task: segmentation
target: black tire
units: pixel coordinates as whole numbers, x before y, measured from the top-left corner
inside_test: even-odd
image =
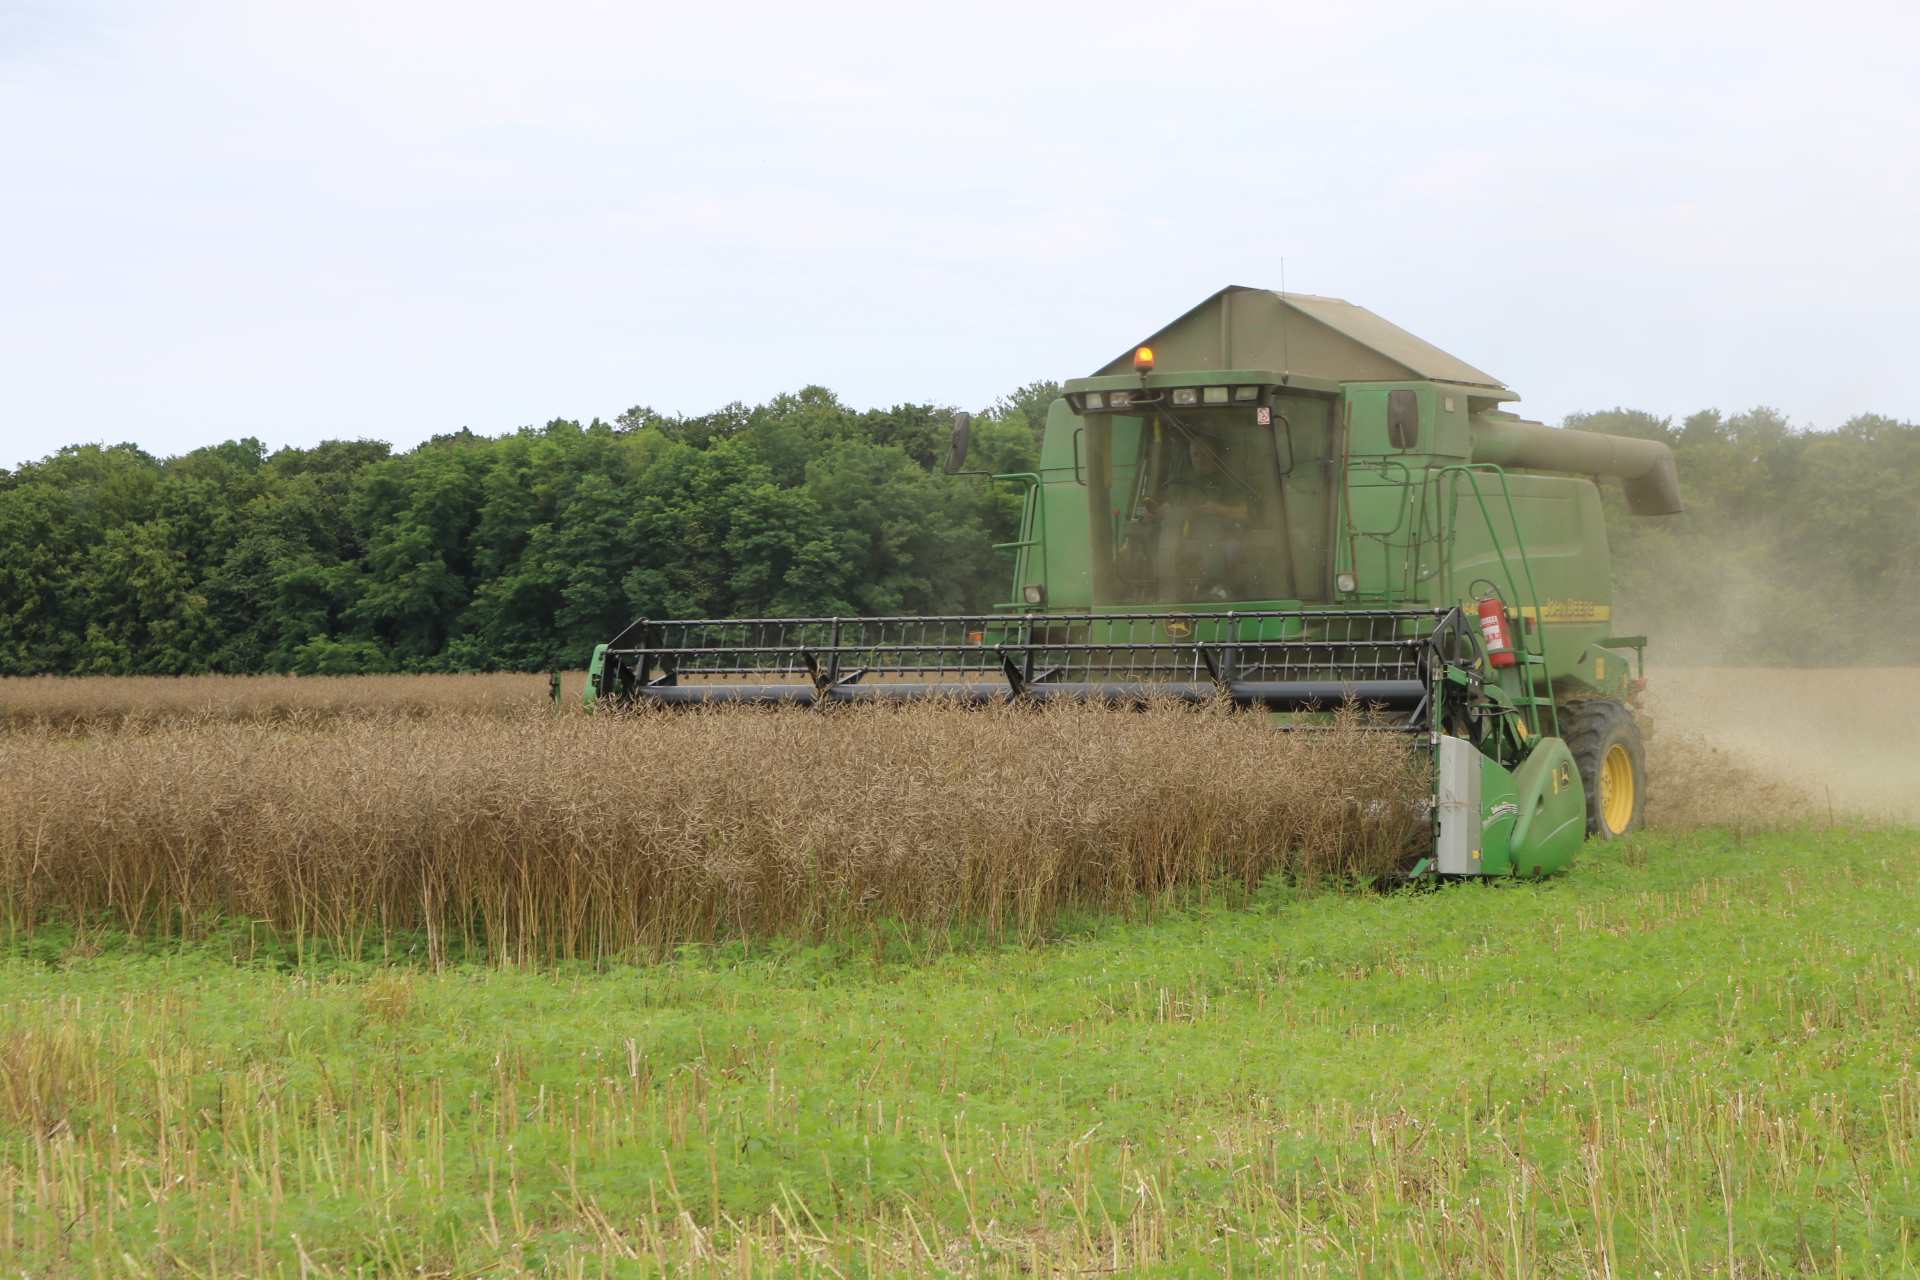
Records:
[[[1647,791],[1644,748],[1631,710],[1619,701],[1595,698],[1564,705],[1558,711],[1561,733],[1572,754],[1584,785],[1589,839],[1613,839],[1638,829],[1643,825]],[[1615,756],[1611,786],[1606,780],[1609,756],[1617,750],[1623,753],[1631,789],[1631,796],[1618,796],[1623,768],[1620,757]]]

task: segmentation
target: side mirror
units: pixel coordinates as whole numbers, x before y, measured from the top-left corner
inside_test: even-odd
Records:
[[[948,449],[942,464],[942,469],[950,475],[959,472],[965,464],[970,438],[971,416],[968,412],[955,413],[953,429]]]
[[[1414,448],[1419,440],[1419,407],[1417,393],[1411,390],[1395,390],[1388,393],[1387,420],[1389,441],[1394,448],[1405,450]]]

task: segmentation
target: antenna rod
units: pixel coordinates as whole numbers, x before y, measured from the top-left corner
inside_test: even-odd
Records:
[[[1283,256],[1280,261],[1281,293],[1283,307],[1282,314],[1283,366],[1283,383],[1290,382],[1290,353],[1288,315],[1290,305],[1286,298],[1285,269],[1285,260]]]

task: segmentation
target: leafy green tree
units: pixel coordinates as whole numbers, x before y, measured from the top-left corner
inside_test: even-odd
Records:
[[[413,453],[370,465],[362,474],[349,506],[356,524],[366,532],[369,543],[354,601],[344,614],[355,627],[355,638],[375,640],[404,668],[424,667],[438,656],[455,630],[454,622],[470,597],[471,536],[477,517],[487,451],[484,440],[441,437]]]
[[[86,622],[76,674],[190,674],[206,670],[205,651],[213,636],[205,596],[199,593],[193,569],[173,527],[165,520],[151,520],[107,529],[100,544],[92,550],[82,606]]]
[[[632,614],[652,617],[755,615],[792,616],[818,612],[856,612],[839,594],[844,577],[825,514],[805,489],[780,486],[750,439],[735,438],[702,452],[683,444],[668,444],[634,487],[633,515],[628,527],[635,563],[621,581]]]
[[[67,672],[77,668],[81,613],[78,602],[87,567],[81,552],[90,544],[67,492],[46,484],[16,484],[0,490],[0,580],[0,672],[23,675]]]
[[[1034,381],[997,400],[992,415],[1005,421],[1016,415],[1031,429],[1036,452],[1052,405],[1064,393],[1059,383],[1052,381]]]
[[[374,641],[362,638],[349,638],[337,641],[321,636],[309,641],[295,649],[289,669],[295,674],[310,675],[350,675],[388,672],[394,669],[386,652]]]

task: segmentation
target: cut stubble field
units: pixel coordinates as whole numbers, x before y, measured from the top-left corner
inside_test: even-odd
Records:
[[[553,716],[537,676],[415,685],[398,711],[364,683],[115,689],[107,712],[43,684],[31,715],[0,681],[5,949],[0,965],[0,1274],[43,1276],[972,1275],[1633,1276],[1920,1275],[1920,979],[1915,832],[1832,820],[1796,781],[1662,724],[1668,778],[1699,776],[1670,822],[1731,810],[1735,826],[1648,834],[1595,848],[1555,881],[1382,894],[1355,879],[1404,861],[1421,788],[1393,734],[1276,735],[1248,717],[1161,709],[643,717]]]
[[[597,972],[345,965],[276,973],[203,951],[9,964],[0,1011],[0,1258],[29,1275],[799,1275],[1757,1276],[1914,1274],[1920,1224],[1920,992],[1913,835],[1834,833],[1635,840],[1598,851],[1557,882],[1407,896],[1266,891],[1234,907],[1195,905],[1145,924],[1097,923],[1041,946],[1007,944],[894,963],[856,946],[702,948],[667,964]]]

